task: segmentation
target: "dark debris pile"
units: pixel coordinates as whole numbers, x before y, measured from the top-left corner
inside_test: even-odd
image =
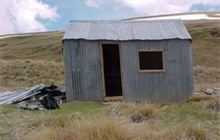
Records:
[[[64,102],[65,102],[65,95],[64,88],[53,85],[47,86],[43,84],[40,84],[33,87],[28,88],[16,91],[11,91],[1,92],[0,95],[0,105],[15,104],[17,104],[17,107],[30,110],[50,109],[58,109],[60,104]]]

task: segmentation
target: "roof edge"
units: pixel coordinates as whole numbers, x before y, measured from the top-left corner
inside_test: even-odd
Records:
[[[79,40],[94,41],[113,41],[117,42],[124,41],[156,41],[171,40],[187,40],[192,41],[192,39],[190,38],[186,38],[184,39],[180,38],[176,38],[162,39],[142,39],[144,40],[139,39],[135,39],[121,40],[116,40],[102,39],[91,39],[77,38],[79,39],[71,38],[63,38],[62,41],[69,40]]]
[[[129,23],[140,22],[138,23],[143,22],[143,23],[147,22],[156,22],[154,21],[159,22],[164,22],[171,21],[175,21],[184,22],[180,19],[167,19],[153,20],[155,19],[144,21],[133,21],[125,20],[121,19],[123,20],[70,20],[69,23],[94,23],[98,22],[107,23],[124,23],[131,22]]]

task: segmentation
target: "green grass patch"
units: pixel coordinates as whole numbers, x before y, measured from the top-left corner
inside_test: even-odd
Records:
[[[103,108],[107,106],[108,105],[105,105],[101,103],[93,103],[77,102],[74,102],[70,103],[66,103],[61,105],[60,108],[61,109],[48,111],[46,112],[51,113],[55,115],[66,115],[74,113],[82,117],[86,117],[99,115],[102,113]]]
[[[171,121],[176,121],[176,122],[180,121],[189,120],[199,122],[208,121],[206,120],[212,121],[210,120],[215,120],[219,117],[216,114],[208,112],[209,111],[204,110],[204,109],[203,105],[199,104],[189,103],[182,103],[178,104],[173,104],[162,107],[159,112],[159,116],[163,118],[161,119],[168,119]]]

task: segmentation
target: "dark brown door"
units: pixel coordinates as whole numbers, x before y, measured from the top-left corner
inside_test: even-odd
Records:
[[[122,92],[121,75],[120,64],[119,49],[119,45],[117,44],[102,44],[103,59],[104,67],[104,73],[105,89],[106,97],[122,96]]]

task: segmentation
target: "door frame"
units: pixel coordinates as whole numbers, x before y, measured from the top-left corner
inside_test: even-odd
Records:
[[[122,80],[123,82],[122,75],[122,71],[121,67],[122,69],[121,62],[121,54],[120,43],[116,42],[106,41],[108,42],[101,42],[99,43],[100,49],[100,53],[101,67],[102,85],[102,89],[104,101],[120,100],[122,100],[124,94],[123,89],[123,84]],[[119,51],[119,55],[120,69],[121,85],[122,92],[122,96],[118,96],[108,97],[106,95],[105,77],[104,70],[104,60],[103,49],[102,45],[104,45],[105,44],[113,44],[118,45]]]

